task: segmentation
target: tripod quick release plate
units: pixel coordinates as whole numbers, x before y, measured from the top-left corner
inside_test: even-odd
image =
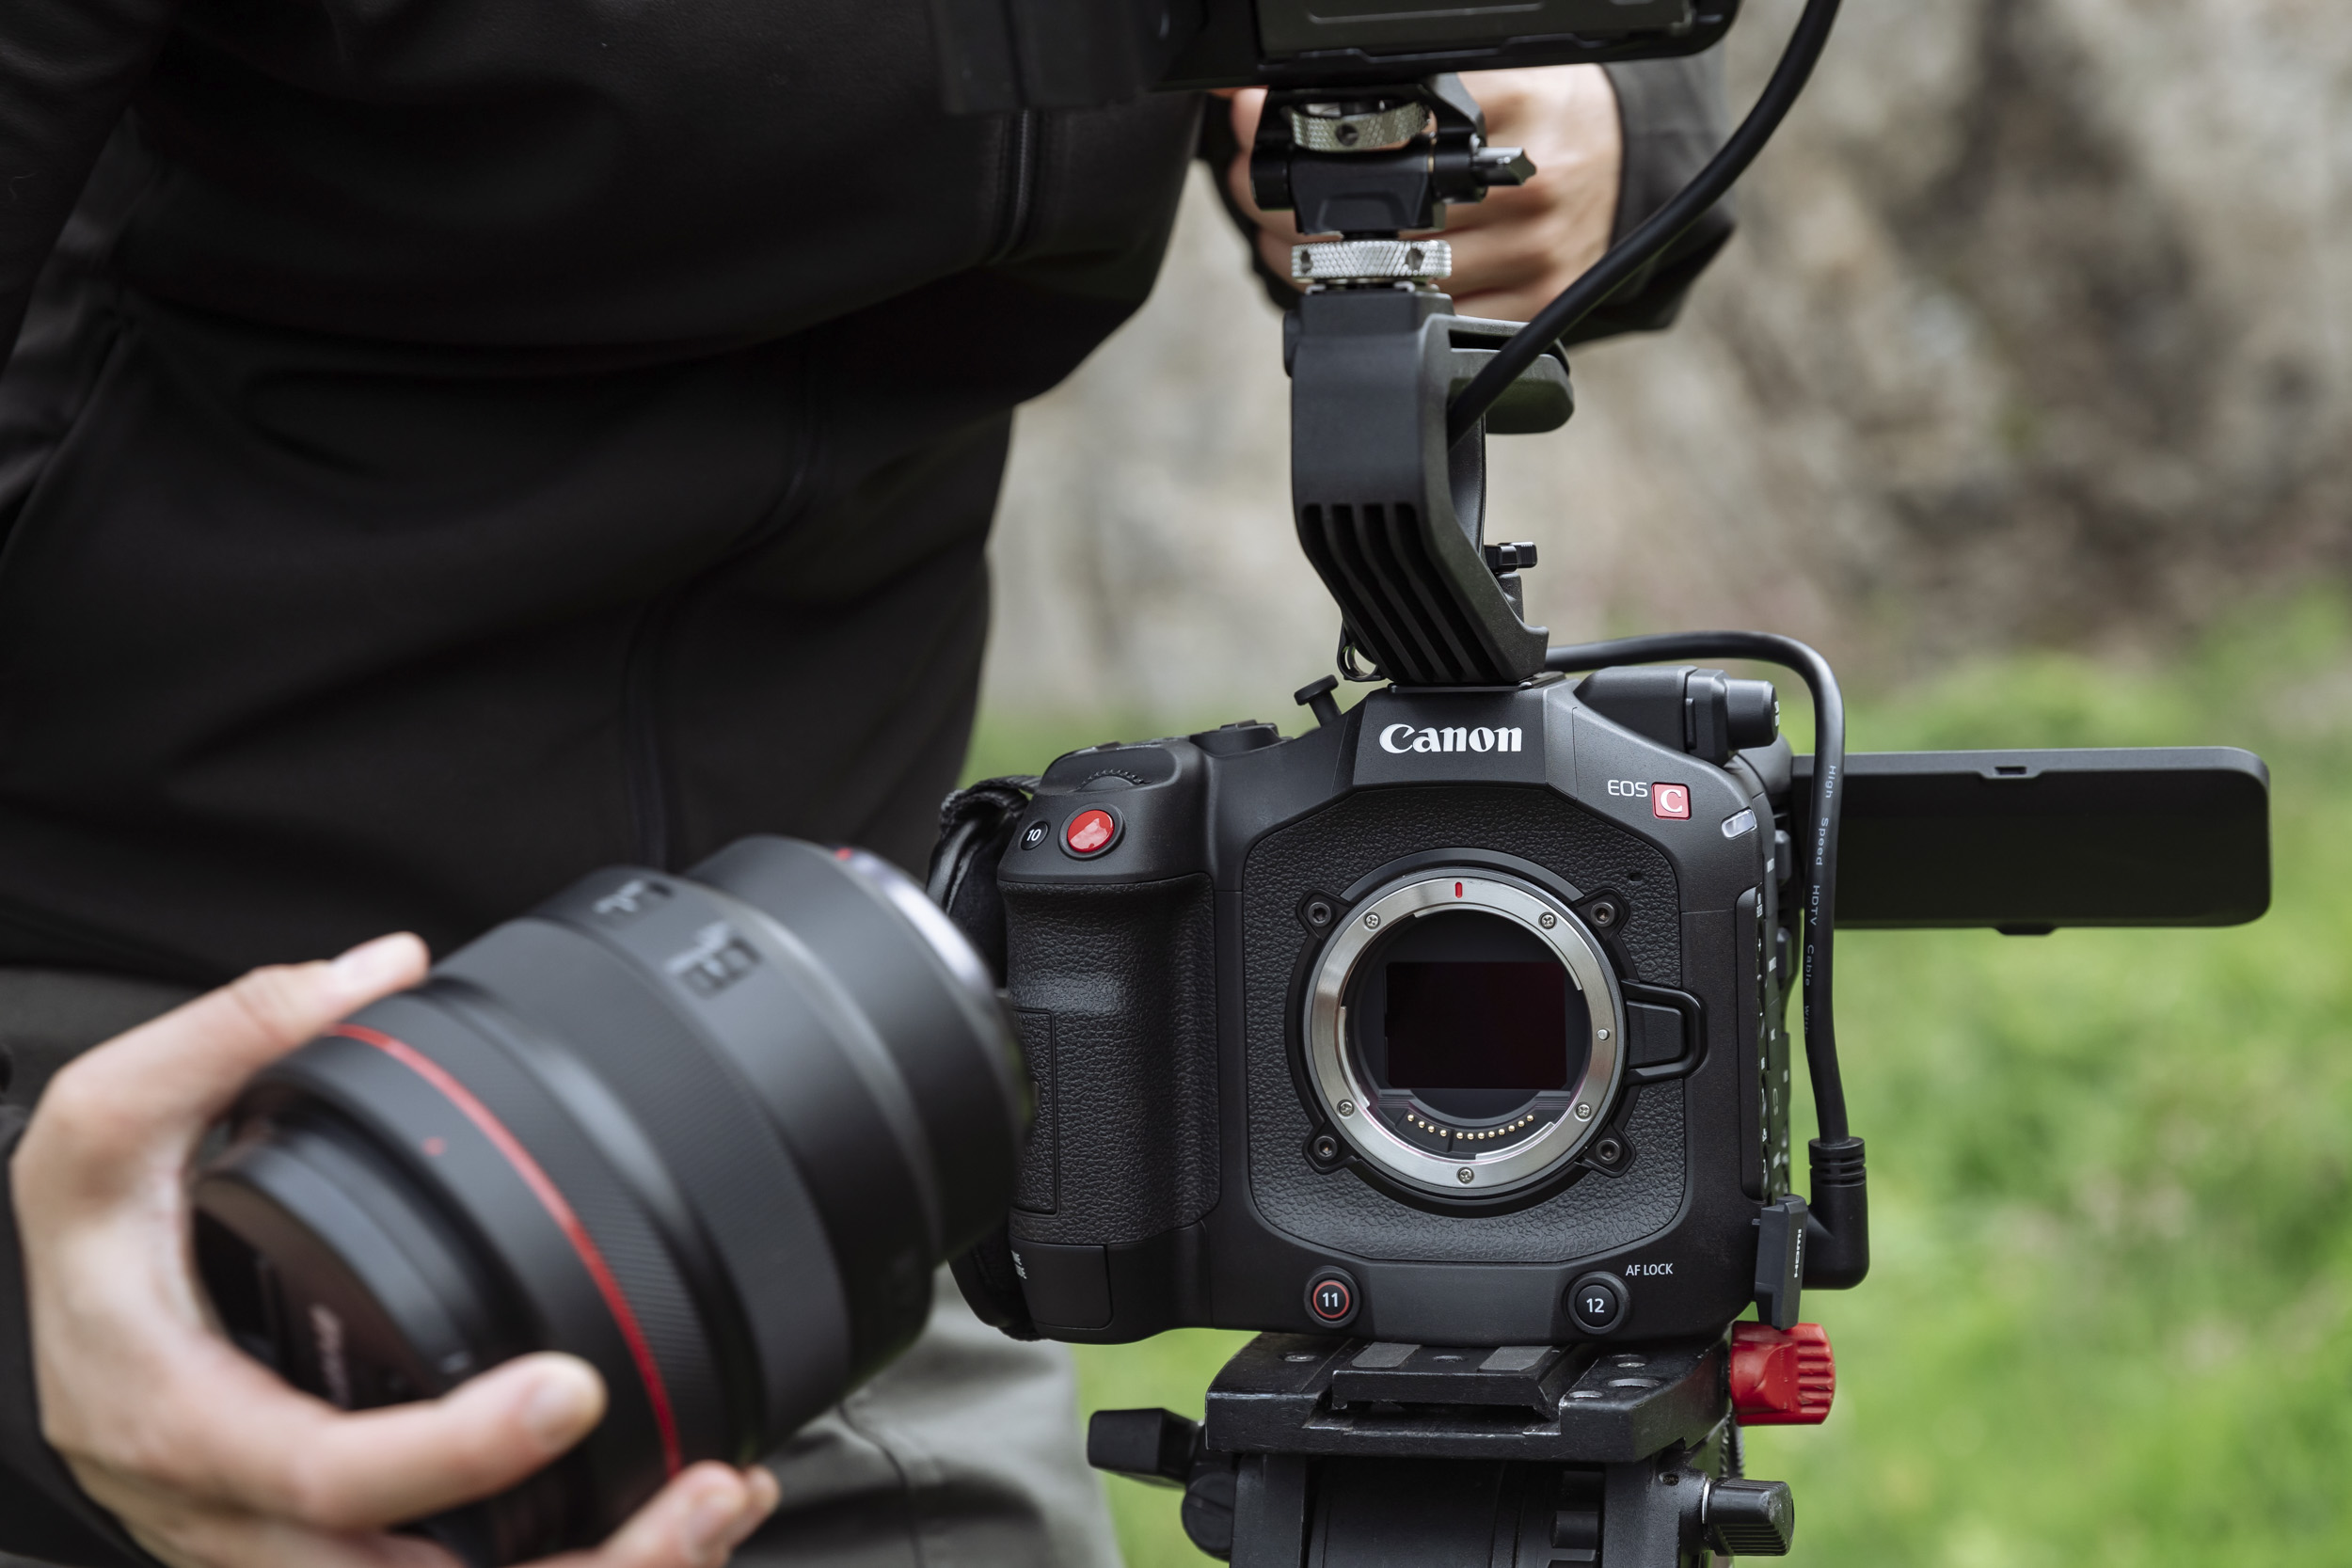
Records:
[[[1465,1349],[1269,1333],[1253,1339],[1224,1368],[1207,1393],[1205,1433],[1209,1446],[1227,1452],[1282,1452],[1375,1457],[1497,1459],[1593,1464],[1634,1461],[1677,1445],[1698,1446],[1722,1421],[1725,1412],[1726,1349],[1721,1338],[1608,1348],[1586,1345]]]

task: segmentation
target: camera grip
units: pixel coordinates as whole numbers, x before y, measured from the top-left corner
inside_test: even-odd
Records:
[[[1197,874],[1139,884],[1083,887],[1004,884],[1010,999],[1037,1086],[1037,1117],[1016,1192],[1013,1229],[1017,1241],[1105,1245],[1136,1241],[1195,1223],[1214,1207],[1219,1191],[1213,890],[1208,877]]]

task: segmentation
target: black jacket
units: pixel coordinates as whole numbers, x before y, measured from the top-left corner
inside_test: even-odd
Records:
[[[445,950],[601,863],[682,865],[753,830],[861,842],[916,864],[966,745],[987,613],[983,548],[1014,404],[1051,387],[1141,303],[1152,284],[1200,118],[1198,100],[1168,96],[1111,111],[969,120],[944,116],[920,0],[696,0],[653,8],[564,0],[8,0],[0,8],[0,344],[23,323],[0,399],[0,962],[99,967],[201,983],[405,927]],[[96,1563],[123,1551],[40,1444],[28,1383],[13,1229],[0,1200],[0,1548]],[[1675,64],[1618,71],[1630,151],[1621,228],[1662,201],[1722,135],[1707,68]],[[1695,232],[1648,287],[1615,301],[1607,328],[1661,325],[1728,228]]]

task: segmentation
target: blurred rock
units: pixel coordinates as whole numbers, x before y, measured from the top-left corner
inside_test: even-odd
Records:
[[[1588,347],[1575,357],[1581,410],[1565,433],[1496,441],[1489,537],[1539,541],[1530,611],[1564,639],[1679,626],[1752,625],[1819,639],[1868,685],[1963,654],[2033,643],[2126,651],[2176,639],[2233,602],[2344,568],[2352,532],[2352,12],[2313,0],[1941,0],[1933,6],[1851,6],[1811,92],[1742,192],[1742,230],[1671,334]],[[1288,690],[1328,667],[1337,616],[1293,544],[1287,509],[1286,399],[1276,319],[1245,271],[1243,248],[1198,179],[1159,289],[1145,311],[1064,387],[1025,411],[996,541],[998,618],[988,690],[997,707],[1200,712],[1286,706]],[[1797,0],[1753,0],[1734,43],[1735,96],[1744,103],[1775,56]]]

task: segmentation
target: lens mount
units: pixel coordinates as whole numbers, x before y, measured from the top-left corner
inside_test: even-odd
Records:
[[[1441,867],[1416,871],[1381,888],[1356,908],[1327,941],[1308,977],[1303,1022],[1307,1077],[1323,1117],[1355,1152],[1381,1174],[1428,1195],[1473,1200],[1515,1193],[1555,1174],[1598,1133],[1623,1074],[1624,1005],[1613,971],[1594,937],[1564,903],[1537,888],[1481,869]],[[1526,1093],[1523,1106],[1497,1117],[1464,1117],[1431,1109],[1422,1096],[1375,1075],[1359,1038],[1366,1025],[1359,999],[1370,973],[1411,935],[1427,933],[1432,921],[1458,920],[1470,913],[1502,922],[1512,934],[1522,933],[1557,963],[1582,1006],[1581,1037],[1565,1044],[1583,1047],[1582,1066],[1561,1088]]]

